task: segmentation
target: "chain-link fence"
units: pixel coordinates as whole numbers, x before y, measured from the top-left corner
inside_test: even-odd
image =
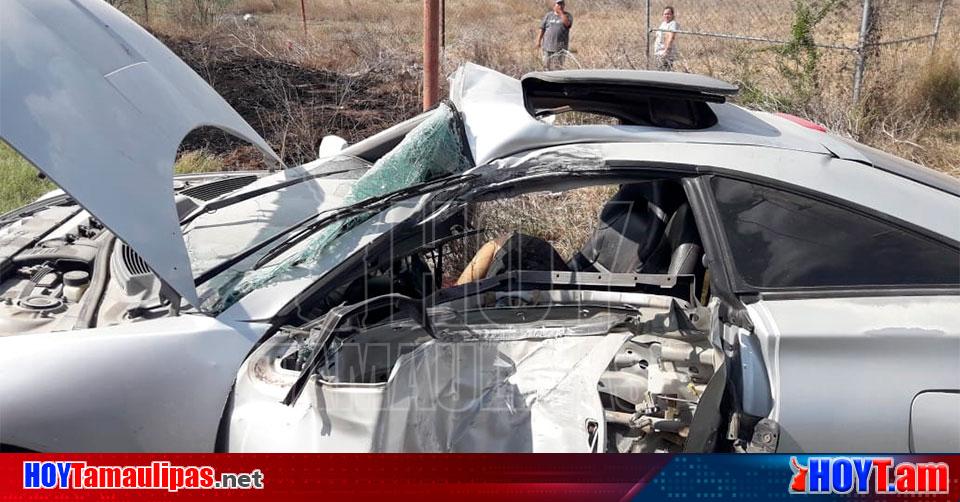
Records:
[[[740,83],[746,100],[790,99],[815,93],[849,103],[878,82],[909,80],[927,60],[935,44],[955,53],[960,45],[960,1],[943,0],[566,0],[566,9],[573,17],[570,45],[563,58],[564,68],[605,68],[654,69],[653,42],[659,32],[664,8],[671,6],[679,24],[675,70],[712,75]],[[332,51],[363,64],[375,59],[419,60],[422,31],[422,0],[109,0],[147,24],[164,17],[182,24],[193,18],[203,24],[228,16],[262,15],[263,26],[282,27],[288,37],[303,33],[303,40],[293,44],[286,37],[283,44],[315,52]],[[553,7],[553,0],[440,0],[443,14],[442,37],[444,70],[449,72],[464,61],[476,62],[517,76],[545,65],[534,42],[543,16]]]
[[[564,58],[564,68],[608,68],[655,69],[653,47],[666,6],[673,8],[679,28],[675,35],[678,50],[673,70],[713,75],[742,84],[743,99],[757,101],[794,99],[812,94],[846,102],[857,101],[861,92],[884,82],[910,79],[927,60],[936,45],[957,47],[956,21],[960,14],[951,0],[669,0],[567,0],[566,10],[573,15],[569,51]],[[544,0],[513,0],[509,2],[473,4],[459,0],[445,0],[445,60],[449,70],[466,59],[518,75],[544,65],[534,45],[538,22],[553,4]]]

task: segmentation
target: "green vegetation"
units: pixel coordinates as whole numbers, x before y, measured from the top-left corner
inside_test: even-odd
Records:
[[[777,56],[777,68],[794,93],[791,100],[796,105],[803,105],[819,94],[821,78],[818,71],[820,56],[813,34],[814,29],[832,10],[844,8],[845,0],[825,0],[819,1],[795,0],[793,7],[794,18],[791,27],[788,43],[775,49]]]
[[[56,188],[54,184],[47,180],[39,177],[39,172],[25,159],[5,143],[0,142],[0,213],[9,211],[32,201],[44,193]]]
[[[175,164],[175,174],[201,173],[214,172],[223,170],[223,162],[219,157],[203,151],[190,151],[182,154]]]
[[[0,141],[0,213],[6,212],[31,202],[44,193],[56,188],[55,184],[46,179],[41,177],[36,168],[7,144]],[[211,154],[200,151],[193,151],[182,154],[175,166],[175,174],[200,173],[213,172],[222,170],[223,164],[221,159]]]

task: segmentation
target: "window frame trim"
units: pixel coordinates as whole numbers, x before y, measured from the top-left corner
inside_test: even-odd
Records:
[[[960,249],[960,243],[922,227],[899,219],[888,214],[845,200],[800,186],[773,179],[720,168],[705,168],[695,182],[700,185],[700,191],[708,211],[712,212],[710,224],[717,226],[712,232],[719,246],[729,284],[735,294],[751,296],[767,300],[778,299],[828,298],[875,296],[909,296],[960,295],[960,277],[957,284],[921,284],[859,285],[792,286],[775,288],[750,285],[744,278],[737,267],[715,196],[712,180],[718,178],[743,182],[805,198],[891,226],[918,238],[924,239],[952,249]]]

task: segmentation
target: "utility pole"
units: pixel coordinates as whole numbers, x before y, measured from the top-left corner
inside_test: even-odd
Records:
[[[439,83],[438,71],[439,59],[439,19],[440,13],[439,0],[424,0],[423,7],[423,109],[427,110],[435,105],[438,99]]]

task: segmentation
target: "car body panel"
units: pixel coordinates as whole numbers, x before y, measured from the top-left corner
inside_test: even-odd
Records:
[[[303,397],[290,406],[280,403],[289,381],[274,381],[297,372],[257,367],[270,361],[270,355],[289,342],[280,336],[259,348],[241,368],[231,417],[230,452],[568,452],[591,453],[591,446],[585,430],[589,421],[598,424],[597,437],[605,435],[600,396],[595,390],[596,382],[630,334],[622,332],[596,336],[571,336],[537,340],[531,328],[530,339],[475,343],[431,341],[400,357],[387,382],[379,384],[322,382],[313,376]],[[271,383],[259,379],[269,372]]]
[[[612,143],[599,146],[607,160],[654,162],[677,162],[710,168],[721,168],[729,175],[765,179],[770,183],[788,184],[860,206],[898,219],[944,236],[955,241],[960,241],[960,198],[918,182],[861,163],[823,155],[750,146],[687,144],[638,144]]]
[[[354,179],[337,179],[317,178],[311,179],[246,200],[217,211],[203,213],[183,229],[184,237],[195,273],[200,274],[231,258],[240,251],[265,241],[305,219],[320,212],[341,206],[353,183]],[[199,285],[198,289],[203,296],[204,285]],[[261,179],[253,183],[261,186]]]
[[[910,452],[911,409],[915,396],[926,391],[939,389],[960,390],[960,313],[957,296],[884,296],[877,297],[762,300],[747,306],[770,375],[774,406],[769,417],[780,424],[779,452]]]
[[[159,41],[107,3],[95,0],[13,0],[5,2],[0,41],[0,64],[4,72],[0,101],[3,112],[0,136],[35,165],[142,256],[158,276],[194,306],[197,301],[189,259],[182,238],[171,185],[174,160],[180,143],[189,132],[201,126],[218,127],[254,145],[270,159],[280,161],[269,146],[211,87]]]
[[[910,447],[912,453],[938,453],[947,451],[952,452],[960,451],[960,391],[926,391],[917,395],[913,401],[910,419]]]
[[[824,146],[824,142],[839,142],[822,133],[816,134],[787,120],[768,113],[754,112],[729,104],[709,104],[720,121],[714,126],[701,130],[679,130],[641,126],[592,125],[558,126],[531,116],[525,106],[520,80],[510,77],[489,69],[468,63],[450,78],[451,98],[463,115],[468,141],[478,165],[489,162],[495,159],[533,148],[572,143],[607,142],[681,142],[689,144],[741,144],[825,154],[831,154],[831,149]],[[858,160],[864,160],[863,156],[849,148],[845,149]],[[844,146],[837,144],[834,149],[840,150]]]
[[[244,358],[270,326],[262,324],[226,323],[203,315],[184,315],[131,324],[77,331],[3,337],[0,344],[0,443],[37,451],[178,451],[209,452],[213,450],[222,411],[239,367]]]
[[[589,143],[530,150],[498,160],[494,163],[498,169],[530,169],[534,167],[557,171],[551,163],[562,162],[564,171],[573,174],[580,170],[613,169],[603,164],[613,164],[619,170],[628,170],[631,165],[639,167],[654,165],[667,172],[674,164],[679,174],[693,167],[704,173],[716,172],[731,176],[765,180],[769,183],[786,184],[844,201],[890,216],[939,234],[955,241],[960,241],[960,198],[934,188],[858,162],[840,159],[827,155],[745,145],[726,145],[675,143],[619,143]]]

